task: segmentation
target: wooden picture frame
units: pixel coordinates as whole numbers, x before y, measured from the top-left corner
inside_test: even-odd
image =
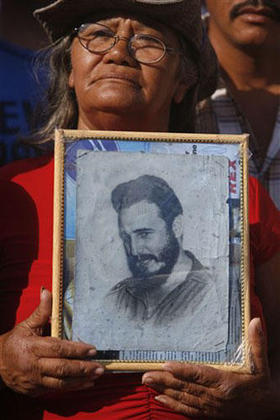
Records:
[[[96,359],[105,365],[107,369],[129,371],[160,369],[165,361],[171,360],[211,365],[220,368],[243,372],[250,372],[247,330],[250,317],[249,306],[248,165],[248,135],[222,135],[56,130],[55,161],[52,336],[83,341],[96,345],[98,351]]]

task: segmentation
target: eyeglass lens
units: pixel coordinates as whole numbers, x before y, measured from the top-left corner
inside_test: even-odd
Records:
[[[120,38],[109,28],[104,25],[96,23],[91,24],[84,24],[79,28],[78,35],[80,41],[85,48],[94,53],[101,54],[106,52],[112,48],[120,39],[126,39],[121,37]],[[166,46],[161,40],[149,35],[143,34],[137,34],[128,39],[128,49],[130,54],[138,61],[144,63],[153,63],[159,61],[164,55],[166,50]]]

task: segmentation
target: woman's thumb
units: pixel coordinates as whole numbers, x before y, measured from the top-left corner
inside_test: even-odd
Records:
[[[40,294],[40,303],[34,311],[22,324],[27,326],[34,331],[35,334],[41,335],[43,327],[47,324],[51,315],[52,307],[52,297],[50,292],[46,289],[42,288]]]

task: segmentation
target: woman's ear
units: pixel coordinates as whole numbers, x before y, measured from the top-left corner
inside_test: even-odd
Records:
[[[174,103],[177,104],[181,103],[183,99],[184,98],[186,93],[190,86],[188,86],[186,82],[182,80],[183,81],[179,82],[174,92],[173,99]]]
[[[182,58],[182,60],[178,68],[177,75],[177,80],[176,85],[174,90],[173,101],[177,105],[181,103],[185,97],[187,92],[193,90],[193,87],[197,84],[198,80],[198,76],[199,72],[198,71],[197,64],[193,62],[193,60],[189,58],[187,59]]]
[[[72,69],[69,76],[68,80],[68,84],[70,88],[74,88],[74,78],[73,69]]]

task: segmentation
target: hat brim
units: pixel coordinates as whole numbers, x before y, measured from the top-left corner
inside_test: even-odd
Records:
[[[184,1],[178,1],[175,3],[165,3],[149,1],[142,2],[135,0],[58,0],[45,7],[35,10],[33,14],[40,22],[51,39],[55,40],[71,32],[73,28],[83,21],[87,17],[105,11],[115,11],[120,10],[135,13],[141,13],[145,16],[158,20],[172,27],[180,32],[187,39],[191,36],[191,40],[195,47],[199,50],[201,41],[202,34],[198,27],[193,28],[194,22],[199,18],[198,11],[194,8],[188,6],[188,2]]]

